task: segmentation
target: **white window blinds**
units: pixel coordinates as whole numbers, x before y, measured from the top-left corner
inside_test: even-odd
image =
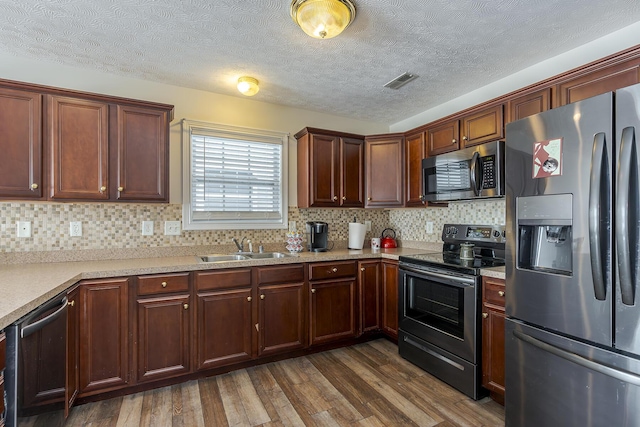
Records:
[[[203,127],[190,124],[188,135],[190,148],[189,181],[189,193],[190,197],[188,219],[193,224],[218,224],[222,227],[205,227],[210,228],[280,228],[286,225],[285,193],[285,172],[284,153],[288,139],[287,135],[268,132],[226,127]],[[205,228],[200,225],[188,228]]]

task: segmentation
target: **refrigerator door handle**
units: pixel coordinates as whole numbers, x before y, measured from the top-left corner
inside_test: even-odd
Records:
[[[603,221],[609,223],[608,194],[602,192],[602,184],[603,176],[609,182],[608,160],[606,154],[606,139],[604,133],[597,133],[594,137],[592,158],[591,165],[591,176],[589,192],[589,241],[591,256],[591,266],[595,298],[599,300],[606,300],[606,282],[603,269],[603,254],[602,247],[603,239],[601,223],[601,216],[603,212],[608,216]]]
[[[513,333],[515,337],[542,350],[591,370],[616,379],[636,386],[640,386],[640,376],[595,362],[579,355],[563,349],[517,330],[514,330]]]
[[[470,175],[471,185],[475,195],[477,196],[480,195],[482,182],[478,183],[476,174],[477,174],[478,165],[479,161],[479,154],[476,150],[473,155],[470,161]]]
[[[630,214],[629,208],[631,185],[631,174],[632,156],[635,151],[635,129],[632,127],[627,127],[622,130],[620,149],[617,181],[616,208],[616,230],[615,235],[617,243],[617,252],[619,271],[619,279],[622,303],[630,306],[634,305],[635,297],[635,292],[634,281],[632,276],[631,243],[629,238]],[[639,183],[634,183],[635,187]]]

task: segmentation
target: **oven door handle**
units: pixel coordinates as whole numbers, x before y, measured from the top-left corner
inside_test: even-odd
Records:
[[[435,272],[411,268],[412,267],[402,266],[401,271],[409,272],[422,278],[427,279],[434,279],[441,283],[445,283],[449,285],[462,288],[471,287],[475,286],[476,281],[474,277],[466,277]]]

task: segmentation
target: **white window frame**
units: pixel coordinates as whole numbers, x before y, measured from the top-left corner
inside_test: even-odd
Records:
[[[182,119],[182,141],[183,157],[182,161],[183,173],[183,230],[245,229],[288,229],[288,155],[289,133],[240,127]],[[281,144],[281,188],[280,207],[281,215],[279,219],[271,218],[260,219],[256,218],[245,218],[235,217],[199,219],[194,218],[192,207],[192,175],[191,137],[192,133],[249,141]]]

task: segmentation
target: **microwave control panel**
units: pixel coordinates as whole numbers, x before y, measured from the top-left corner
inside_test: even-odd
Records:
[[[496,188],[495,169],[495,155],[490,155],[481,158],[482,162],[482,173],[483,177],[482,182],[482,189],[491,189]]]

